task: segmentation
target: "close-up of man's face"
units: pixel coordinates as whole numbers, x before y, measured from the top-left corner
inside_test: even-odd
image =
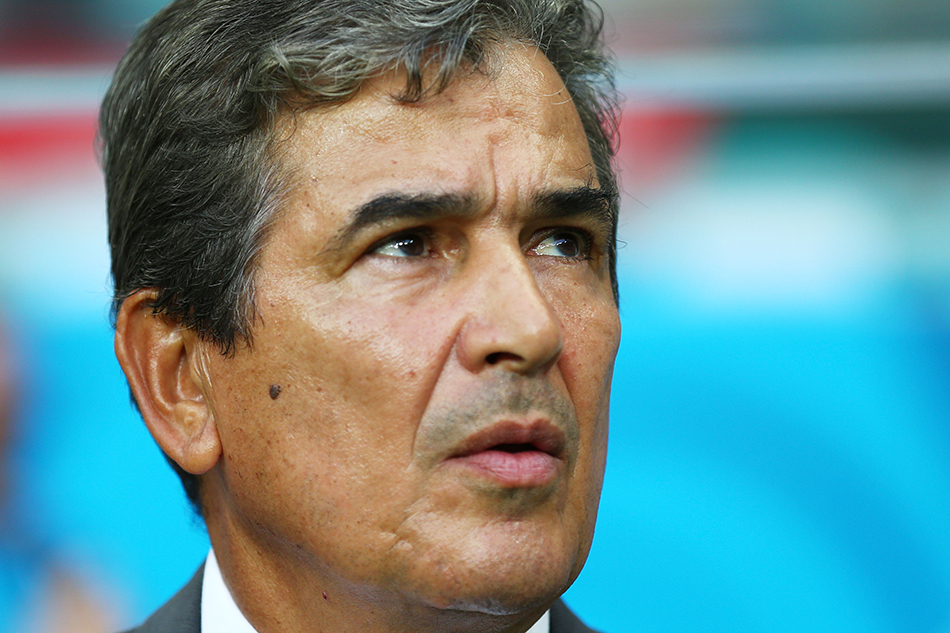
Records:
[[[950,633],[950,60],[950,1],[802,2],[651,0],[7,0],[0,9],[0,124],[0,459],[0,587],[0,633],[583,633],[745,631],[795,633]]]
[[[608,243],[611,238],[610,194],[600,190],[584,130],[569,94],[546,58],[533,47],[512,45],[499,50],[504,62],[499,73],[462,72],[443,93],[410,105],[391,98],[402,79],[395,71],[366,83],[354,99],[338,107],[300,111],[284,122],[280,162],[291,178],[291,189],[271,228],[256,269],[256,316],[251,343],[223,356],[212,344],[196,340],[191,369],[199,378],[221,453],[203,480],[209,530],[247,536],[256,563],[286,578],[286,587],[309,581],[306,570],[321,569],[326,599],[367,601],[412,612],[418,606],[502,614],[544,608],[580,573],[591,542],[606,455],[609,385],[621,328],[611,283]]]

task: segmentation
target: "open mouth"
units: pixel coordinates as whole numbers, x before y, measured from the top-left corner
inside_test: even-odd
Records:
[[[540,422],[532,425],[524,425],[513,423],[504,423],[488,428],[469,437],[455,454],[447,461],[452,464],[472,470],[477,476],[489,479],[504,487],[531,487],[547,485],[556,478],[563,462],[562,458],[566,444],[564,433],[549,423]]]

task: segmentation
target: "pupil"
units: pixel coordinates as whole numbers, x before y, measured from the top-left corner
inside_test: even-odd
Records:
[[[398,240],[398,241],[395,245],[398,250],[407,256],[416,257],[420,256],[424,254],[424,245],[421,239],[413,237],[406,237]]]
[[[579,254],[579,247],[575,240],[569,237],[561,235],[556,237],[556,243],[558,248],[565,257],[577,257]]]

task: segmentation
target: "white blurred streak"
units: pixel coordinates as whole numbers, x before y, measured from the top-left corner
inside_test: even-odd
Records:
[[[49,189],[13,194],[6,192],[5,209],[0,215],[0,289],[9,303],[7,307],[21,316],[50,325],[66,322],[80,314],[106,315],[110,298],[109,277],[109,257],[106,242],[105,202],[101,182],[89,182],[54,191]]]
[[[712,49],[660,54],[648,53],[630,55],[620,61],[620,87],[628,97],[627,106],[692,108],[706,110],[801,110],[829,108],[929,105],[946,106],[950,99],[950,42],[899,44],[805,46],[785,46],[778,48]]]
[[[814,183],[802,188],[799,183],[749,182],[722,184],[711,188],[698,185],[680,191],[674,198],[664,200],[662,213],[643,212],[622,235],[627,244],[622,256],[635,275],[648,282],[677,288],[706,308],[714,310],[775,310],[789,314],[837,312],[858,307],[884,283],[893,278],[901,264],[901,242],[888,216],[880,212],[856,190],[831,183]]]
[[[10,68],[0,70],[0,116],[30,115],[35,116],[97,111],[102,98],[111,80],[112,66],[70,66],[61,68],[47,67],[22,69]]]

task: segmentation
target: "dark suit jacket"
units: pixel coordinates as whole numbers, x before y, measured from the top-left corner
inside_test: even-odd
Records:
[[[203,564],[188,583],[168,602],[155,613],[141,626],[126,633],[200,633],[200,616],[201,594],[204,567]],[[551,633],[597,633],[586,627],[559,599],[551,608]]]

